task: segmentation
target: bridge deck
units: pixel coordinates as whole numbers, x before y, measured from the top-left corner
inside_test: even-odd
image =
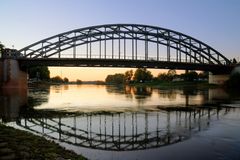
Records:
[[[44,65],[47,66],[55,66],[76,67],[116,67],[120,68],[124,67],[125,68],[137,68],[142,67],[158,69],[170,69],[191,70],[196,70],[209,71],[215,74],[230,74],[234,67],[233,65],[222,65],[210,64],[206,64],[179,62],[158,61],[150,60],[135,60],[113,59],[98,59],[76,58],[60,58],[62,59],[56,58],[49,58],[33,59],[29,59],[21,58],[23,59],[18,59],[21,67],[38,66]]]

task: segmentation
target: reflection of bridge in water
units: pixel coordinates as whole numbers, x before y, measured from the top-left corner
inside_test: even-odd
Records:
[[[56,140],[77,146],[95,149],[106,150],[125,151],[155,148],[179,142],[188,139],[193,134],[208,128],[211,122],[211,120],[218,119],[228,113],[231,109],[227,108],[223,109],[215,108],[193,108],[189,109],[183,108],[182,110],[172,111],[161,111],[138,113],[121,113],[99,114],[91,114],[89,113],[78,116],[51,118],[20,118],[17,120],[17,124],[29,131],[36,133],[54,140]]]

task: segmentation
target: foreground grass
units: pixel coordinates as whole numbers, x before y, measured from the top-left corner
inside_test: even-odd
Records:
[[[47,159],[51,160],[55,160],[57,159],[62,160],[67,159],[76,160],[80,160],[87,159],[82,156],[76,154],[72,151],[65,150],[65,149],[61,147],[57,144],[52,141],[49,141],[43,138],[32,134],[25,131],[18,130],[11,127],[6,126],[2,124],[0,124],[0,142],[4,143],[8,146],[4,147],[12,151],[15,156],[14,160],[15,159],[26,159],[43,160]],[[0,154],[0,158],[1,160],[1,156]]]

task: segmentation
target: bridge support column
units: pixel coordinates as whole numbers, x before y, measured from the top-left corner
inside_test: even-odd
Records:
[[[209,73],[209,84],[216,84],[220,85],[225,83],[230,77],[230,75],[228,74],[221,74],[223,75],[218,74],[214,75],[216,74]]]
[[[18,61],[17,60],[9,59],[5,59],[1,61],[0,62],[0,87],[5,88],[27,88],[27,73],[23,71],[20,70]]]

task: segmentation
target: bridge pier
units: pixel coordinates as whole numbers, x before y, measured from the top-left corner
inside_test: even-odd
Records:
[[[4,60],[0,60],[0,88],[27,88],[27,73],[23,71],[20,69],[18,61],[13,59],[2,59]]]
[[[230,74],[215,74],[209,73],[209,84],[216,84],[220,85],[223,84],[230,78]]]

